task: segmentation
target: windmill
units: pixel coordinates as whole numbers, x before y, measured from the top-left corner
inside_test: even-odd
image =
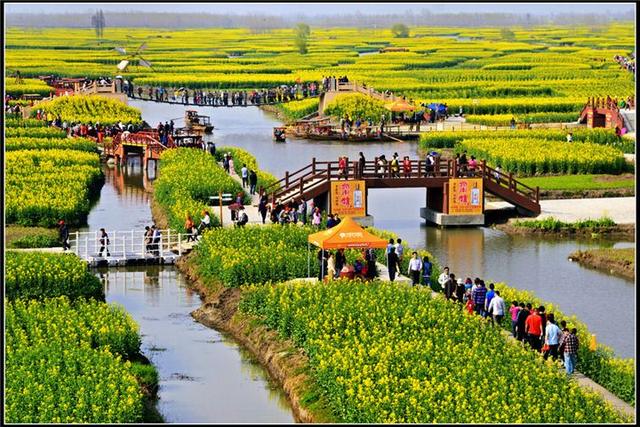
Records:
[[[128,51],[133,53],[127,53],[127,49],[123,46],[115,47],[115,50],[125,57],[125,58],[121,60],[117,66],[117,69],[122,72],[124,72],[130,64],[137,60],[137,65],[153,69],[152,64],[141,56],[141,52],[147,48],[147,44],[144,40],[138,47],[135,51],[130,47]],[[132,39],[131,35],[126,37]]]

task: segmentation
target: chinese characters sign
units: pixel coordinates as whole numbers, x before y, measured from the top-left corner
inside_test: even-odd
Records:
[[[483,184],[482,179],[449,179],[449,193],[448,198],[449,214],[454,215],[478,215],[483,213]]]
[[[330,194],[331,200],[331,214],[359,216],[366,216],[366,200],[365,181],[361,180],[350,180],[348,181],[332,181]]]

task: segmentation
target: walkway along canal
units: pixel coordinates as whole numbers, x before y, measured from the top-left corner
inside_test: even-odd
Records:
[[[95,270],[104,284],[107,303],[121,303],[140,326],[143,352],[158,369],[160,379],[158,409],[166,422],[181,423],[286,423],[295,421],[285,396],[275,384],[270,381],[265,370],[232,340],[222,334],[195,321],[190,313],[202,305],[198,295],[189,289],[187,279],[174,267],[149,266],[145,267],[121,267]],[[106,181],[98,201],[88,216],[88,226],[81,231],[95,231],[102,227],[109,229],[141,229],[152,223],[148,192],[151,188],[138,159],[131,158],[127,167],[121,170],[105,166]]]
[[[635,312],[635,289],[634,282],[580,267],[567,259],[570,253],[577,249],[630,246],[630,243],[607,240],[559,240],[512,236],[493,229],[484,227],[440,229],[426,226],[419,216],[420,208],[425,205],[424,189],[372,189],[369,194],[369,212],[375,219],[375,227],[395,232],[414,248],[426,248],[459,277],[481,277],[487,280],[504,282],[513,287],[532,291],[540,298],[558,305],[566,315],[574,314],[585,323],[596,336],[598,341],[611,346],[620,357],[635,357],[635,326],[629,322],[630,314]],[[222,109],[202,107],[193,107],[198,113],[211,116],[216,128],[213,135],[205,137],[215,142],[217,147],[236,146],[250,151],[256,158],[261,168],[281,178],[286,170],[294,171],[307,165],[312,157],[325,160],[336,159],[342,155],[356,160],[361,150],[369,161],[380,154],[392,155],[395,151],[402,157],[406,155],[418,160],[418,144],[414,142],[365,143],[351,143],[290,139],[285,144],[272,141],[272,128],[282,124],[256,107]],[[184,115],[184,106],[172,105],[135,100],[129,100],[131,106],[141,109],[143,118],[152,126],[163,120]],[[124,225],[118,225],[116,229],[130,229]]]

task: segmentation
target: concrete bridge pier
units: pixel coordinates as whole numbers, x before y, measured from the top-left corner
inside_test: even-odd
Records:
[[[442,188],[426,188],[426,206],[420,209],[420,217],[431,223],[441,226],[485,226],[485,217],[484,213],[479,215],[450,215],[448,208],[448,183],[444,183]]]

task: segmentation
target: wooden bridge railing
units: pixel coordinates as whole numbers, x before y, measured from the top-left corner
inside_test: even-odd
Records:
[[[378,180],[383,179],[394,179],[438,178],[443,179],[469,177],[483,178],[486,184],[485,189],[490,192],[499,196],[512,203],[517,204],[536,213],[540,211],[539,200],[539,187],[533,188],[515,179],[512,173],[504,173],[488,166],[483,160],[475,170],[460,171],[454,159],[444,159],[436,158],[436,163],[428,169],[426,160],[410,160],[410,168],[405,172],[401,159],[397,171],[394,171],[389,161],[383,166],[377,164],[376,160],[366,160],[361,171],[359,161],[347,161],[347,166],[344,172],[340,170],[338,161],[318,161],[313,157],[312,163],[294,172],[286,172],[284,177],[263,190],[271,196],[271,203],[276,203],[300,197],[306,193],[312,192],[332,180],[350,179]]]

